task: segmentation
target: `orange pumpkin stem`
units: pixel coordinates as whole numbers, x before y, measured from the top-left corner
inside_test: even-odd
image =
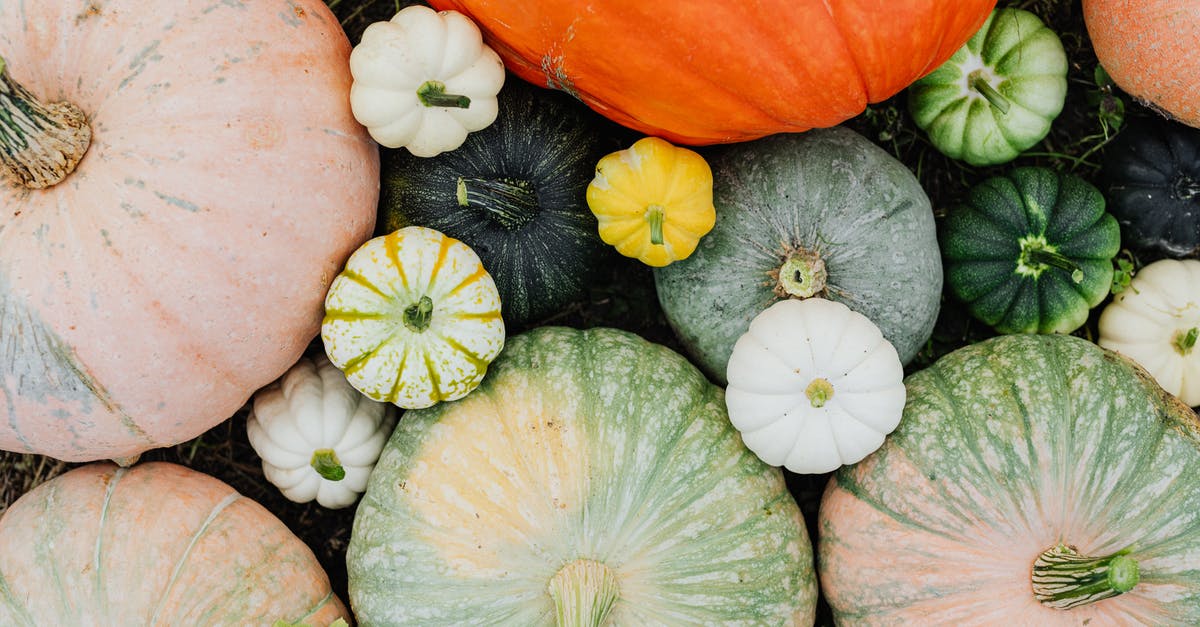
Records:
[[[45,105],[9,76],[4,59],[0,56],[0,164],[4,177],[14,184],[33,189],[43,189],[59,183],[73,171],[88,149],[91,138],[91,130],[82,111],[72,103],[60,102]]]

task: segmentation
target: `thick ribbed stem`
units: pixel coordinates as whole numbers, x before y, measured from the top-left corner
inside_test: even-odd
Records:
[[[647,207],[645,217],[650,229],[650,240],[652,245],[662,245],[664,241],[664,235],[663,230],[665,215],[665,209],[662,205],[652,204]]]
[[[418,302],[407,307],[403,313],[403,322],[407,328],[414,332],[421,333],[430,325],[433,311],[433,301],[427,296],[422,296]]]
[[[1103,557],[1082,556],[1073,548],[1060,544],[1042,553],[1034,563],[1032,571],[1032,585],[1035,596],[1042,604],[1055,609],[1070,609],[1122,594],[1134,588],[1140,580],[1138,563],[1124,551]]]
[[[0,57],[0,170],[5,178],[17,185],[35,189],[50,187],[62,181],[73,171],[88,149],[91,138],[91,130],[82,111],[71,103],[61,102],[44,105],[8,75],[4,59]]]
[[[534,220],[541,211],[536,190],[530,181],[518,179],[493,179],[466,177],[461,177],[457,179],[456,197],[459,205],[484,211],[490,218],[508,230],[517,230]]]
[[[1193,327],[1185,331],[1180,331],[1176,333],[1174,340],[1174,347],[1177,352],[1185,356],[1191,353],[1195,346],[1198,336],[1200,336],[1200,328]]]
[[[619,596],[619,584],[613,572],[602,563],[585,559],[579,559],[562,567],[550,581],[547,590],[556,607],[556,626],[561,627],[599,627],[604,624]]]
[[[967,80],[969,88],[977,92],[1002,114],[1006,114],[1011,106],[1009,100],[998,91],[978,69],[969,75]]]
[[[315,449],[309,463],[319,475],[325,479],[332,481],[340,481],[345,478],[345,470],[333,449]]]
[[[1046,242],[1044,236],[1031,236],[1020,239],[1019,243],[1021,252],[1017,264],[1017,273],[1025,276],[1029,276],[1036,279],[1049,267],[1060,269],[1068,273],[1073,283],[1080,283],[1084,278],[1084,272],[1075,262],[1059,253],[1055,247]]]
[[[825,264],[818,254],[805,250],[797,250],[789,254],[781,266],[769,274],[777,282],[773,288],[776,295],[782,298],[795,298],[802,299],[821,295],[826,288],[827,274]]]
[[[445,93],[446,87],[444,83],[434,80],[428,80],[419,86],[416,93],[419,101],[426,107],[470,108],[470,98],[464,95],[452,94]]]
[[[831,383],[827,379],[821,378],[814,378],[806,388],[805,393],[812,407],[817,408],[823,407],[834,394],[834,389]]]
[[[1182,200],[1189,200],[1200,197],[1200,181],[1197,181],[1186,175],[1179,175],[1173,183],[1172,188],[1172,192],[1175,198]]]

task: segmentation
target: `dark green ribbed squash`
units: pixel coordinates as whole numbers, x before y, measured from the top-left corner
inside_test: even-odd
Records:
[[[1071,333],[1085,322],[1091,309],[1108,296],[1113,276],[1112,260],[1120,250],[1120,231],[1116,220],[1105,211],[1105,201],[1099,190],[1081,178],[1038,167],[1025,167],[1012,170],[1007,175],[989,178],[970,190],[965,203],[949,212],[940,233],[948,287],[967,305],[973,315],[1002,333]]]
[[[595,163],[610,149],[599,118],[565,94],[539,89],[511,77],[499,95],[499,117],[489,128],[471,134],[460,148],[431,158],[417,158],[405,150],[383,150],[379,233],[389,233],[404,226],[415,225],[436,229],[473,247],[496,282],[502,300],[504,321],[513,326],[545,318],[586,295],[587,283],[607,252],[585,200],[585,191],[594,174]]]

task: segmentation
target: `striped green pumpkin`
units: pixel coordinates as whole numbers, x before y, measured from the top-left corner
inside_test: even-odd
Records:
[[[462,400],[407,413],[384,450],[356,514],[347,559],[350,595],[356,618],[362,624],[475,624],[552,625],[649,624],[813,624],[816,591],[811,546],[800,512],[785,487],[781,472],[760,462],[742,443],[727,419],[722,392],[678,354],[621,331],[543,327],[512,338],[479,388]]]
[[[923,624],[1096,625],[1200,625],[1200,423],[1190,409],[1161,390],[1144,371],[1118,355],[1073,336],[1005,335],[958,350],[905,380],[909,399],[900,426],[877,453],[833,476],[820,506],[820,583],[839,623],[861,625]]]

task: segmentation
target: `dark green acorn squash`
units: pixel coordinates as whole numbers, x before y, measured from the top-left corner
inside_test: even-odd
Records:
[[[504,320],[510,325],[520,325],[547,317],[585,295],[589,278],[608,252],[585,201],[585,191],[594,174],[595,163],[610,150],[599,119],[565,94],[539,89],[511,77],[499,95],[499,115],[491,126],[469,135],[462,147],[431,158],[415,157],[406,150],[383,150],[379,230],[382,235],[408,225],[431,227],[465,243],[477,253],[499,288]]]
[[[1136,250],[1158,252],[1174,257],[1186,256],[1200,250],[1200,131],[1175,122],[1156,120],[1139,120],[1125,129],[1106,150],[1103,171],[1110,211],[1121,225],[1125,245]]]
[[[1105,201],[1099,190],[1079,177],[1038,167],[1024,167],[984,181],[970,190],[965,204],[949,212],[940,234],[948,285],[954,294],[966,303],[973,315],[1002,333],[1069,333],[1085,323],[1090,309],[1100,303],[1110,291],[1113,274],[1112,260],[1120,250],[1120,231],[1116,220],[1105,211]]]

